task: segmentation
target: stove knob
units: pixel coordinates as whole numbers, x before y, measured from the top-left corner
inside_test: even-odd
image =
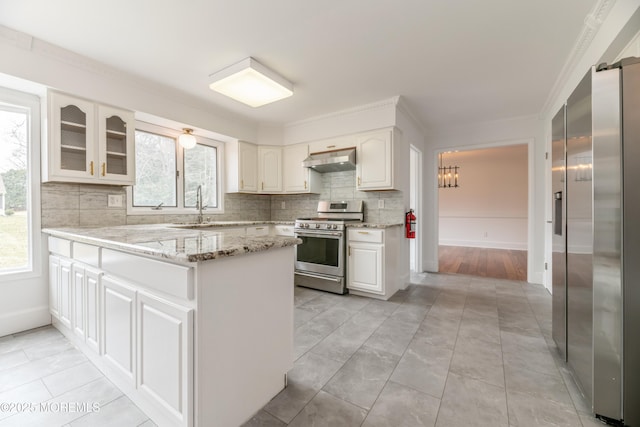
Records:
[[[338,228],[337,224],[334,224],[332,228],[334,229],[334,230]]]
[[[309,228],[309,224],[307,224],[309,223],[305,224],[305,228]]]
[[[315,227],[317,229],[321,228],[320,227],[320,224],[316,224]]]
[[[328,229],[328,230],[332,228],[332,225],[330,224],[326,224],[326,229]]]

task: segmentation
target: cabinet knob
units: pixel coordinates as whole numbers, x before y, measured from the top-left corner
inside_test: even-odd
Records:
[[[94,173],[94,163],[92,160],[90,163],[90,173],[93,177]]]
[[[307,182],[305,179],[304,184],[304,189],[307,189]]]
[[[261,182],[261,190],[264,190],[264,182]]]
[[[334,148],[337,146],[335,145],[330,145],[326,146],[326,148]]]
[[[244,180],[241,180],[240,188],[243,189],[244,187]]]
[[[101,175],[104,176],[106,175],[106,162],[103,162],[102,164],[102,168]]]
[[[358,185],[361,185],[361,177],[359,176],[358,175],[357,180]]]

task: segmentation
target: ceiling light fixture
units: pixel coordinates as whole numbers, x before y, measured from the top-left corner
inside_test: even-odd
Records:
[[[193,130],[189,128],[184,128],[183,130],[184,132],[178,138],[178,140],[181,146],[185,149],[190,149],[194,147],[195,147],[197,141],[196,140],[195,136],[192,134]]]
[[[285,79],[250,57],[209,76],[210,80],[209,87],[215,91],[253,107],[257,107],[289,97],[293,94],[293,85]]]

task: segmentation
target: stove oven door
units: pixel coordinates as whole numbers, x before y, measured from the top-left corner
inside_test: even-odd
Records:
[[[317,273],[332,276],[344,277],[344,233],[340,231],[331,232],[329,231],[296,231],[295,235],[302,240],[302,244],[296,245],[296,256],[295,269],[299,272]]]

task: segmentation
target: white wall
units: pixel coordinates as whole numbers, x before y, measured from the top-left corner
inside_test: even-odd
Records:
[[[448,153],[443,154],[443,165],[456,165],[460,167],[460,188],[439,188],[439,244],[444,245],[527,250],[528,169],[527,145],[518,145]]]

